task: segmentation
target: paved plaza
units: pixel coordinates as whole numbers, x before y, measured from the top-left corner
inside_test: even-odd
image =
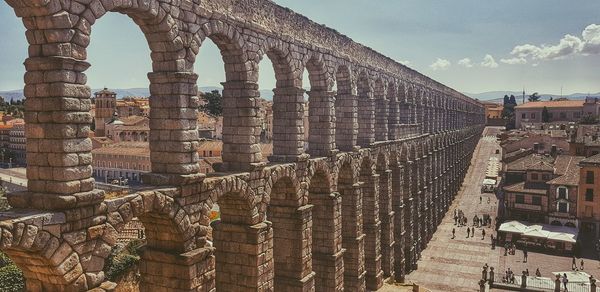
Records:
[[[498,128],[486,128],[473,157],[472,165],[466,177],[463,185],[453,204],[435,233],[432,240],[422,254],[422,258],[418,262],[418,269],[407,276],[407,281],[414,282],[427,289],[434,291],[478,291],[477,283],[481,277],[482,265],[487,264],[496,269],[496,279],[501,279],[505,269],[510,268],[518,274],[528,268],[532,276],[538,267],[543,277],[551,277],[553,271],[571,271],[572,256],[566,255],[554,255],[538,253],[529,250],[527,263],[523,262],[523,253],[518,249],[514,255],[504,256],[504,247],[498,247],[494,250],[491,249],[490,233],[496,235],[492,228],[485,228],[486,236],[482,241],[482,228],[476,228],[475,237],[467,237],[466,227],[459,227],[454,224],[453,213],[454,209],[462,209],[469,221],[468,226],[471,226],[473,215],[489,214],[494,219],[498,211],[498,200],[494,194],[481,194],[480,190],[488,160],[493,156],[500,158],[500,154],[495,154],[496,149],[501,149],[494,137],[497,132]],[[585,271],[595,276],[600,275],[600,264],[594,254],[592,244],[585,244],[583,252]],[[452,229],[456,230],[456,237],[452,239]]]

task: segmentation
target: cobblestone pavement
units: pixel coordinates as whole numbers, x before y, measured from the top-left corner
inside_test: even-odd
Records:
[[[481,277],[482,266],[486,263],[491,266],[499,267],[500,253],[491,249],[490,233],[494,232],[492,228],[485,228],[486,237],[482,240],[482,228],[476,228],[475,236],[467,238],[467,227],[459,227],[454,224],[453,214],[455,209],[462,209],[468,219],[468,226],[471,227],[473,215],[489,214],[493,218],[497,217],[498,201],[492,193],[481,194],[481,184],[485,176],[485,172],[489,158],[493,156],[501,157],[494,152],[500,148],[494,136],[498,132],[498,128],[487,127],[475,151],[471,166],[462,187],[453,204],[435,233],[427,248],[422,252],[422,256],[418,263],[418,269],[407,276],[407,280],[418,284],[427,289],[434,291],[478,291],[478,281]],[[456,230],[456,237],[452,239],[452,229]]]

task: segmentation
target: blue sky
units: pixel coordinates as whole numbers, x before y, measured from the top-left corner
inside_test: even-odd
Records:
[[[600,24],[597,13],[600,9],[600,1],[516,0],[491,1],[471,0],[381,0],[375,1],[353,0],[275,0],[278,4],[288,7],[318,22],[333,28],[374,49],[460,91],[474,93],[497,90],[521,90],[524,86],[528,92],[559,93],[562,85],[565,93],[600,91]],[[146,75],[151,69],[148,47],[141,32],[127,16],[111,12],[94,25],[88,56],[92,66],[87,72],[89,85],[94,88],[106,86],[116,88],[146,87],[148,83]],[[23,62],[28,52],[23,25],[4,1],[0,1],[0,35],[4,38],[0,45],[0,91],[23,87]],[[195,66],[200,86],[217,86],[224,79],[223,66],[216,46],[206,41]],[[262,90],[274,87],[274,77],[268,61],[262,61],[259,84]]]

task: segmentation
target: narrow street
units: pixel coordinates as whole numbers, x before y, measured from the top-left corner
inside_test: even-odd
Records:
[[[494,153],[500,147],[495,137],[499,130],[493,127],[489,127],[484,130],[483,137],[475,150],[470,168],[460,191],[427,247],[422,253],[422,257],[418,262],[418,269],[407,276],[407,281],[416,283],[432,291],[477,291],[483,265],[487,263],[490,266],[498,267],[500,258],[497,250],[492,250],[490,236],[493,232],[493,228],[485,228],[485,239],[482,239],[482,228],[475,228],[475,235],[467,238],[467,229],[472,226],[472,219],[476,214],[479,218],[484,214],[488,214],[495,220],[498,208],[498,200],[493,193],[481,194],[481,185],[484,178],[489,158],[495,156],[500,159],[502,155]],[[460,227],[454,225],[454,209],[462,210],[468,219],[468,227]],[[456,237],[452,239],[452,229],[456,230]]]

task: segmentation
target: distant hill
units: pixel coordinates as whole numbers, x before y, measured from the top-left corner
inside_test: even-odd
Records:
[[[475,93],[463,93],[466,95],[471,97],[482,101],[486,101],[498,103],[503,103],[503,99],[504,95],[515,95],[517,102],[521,104],[522,98],[522,92],[510,91],[489,91],[491,92]],[[575,93],[561,96],[564,98],[567,98],[571,100],[580,100],[584,99],[589,96],[592,97],[600,97],[600,93],[587,94],[583,93]],[[551,96],[554,99],[561,98],[560,95],[550,94],[544,94],[540,94],[542,100],[550,100]],[[533,93],[526,93],[525,98],[527,101],[528,96]]]
[[[116,89],[108,88],[117,94],[117,98],[121,98],[130,96],[139,97],[146,97],[150,95],[148,88],[138,88],[120,89]],[[24,99],[23,90],[19,89],[20,90],[0,91],[0,96],[4,97],[5,100],[8,101],[11,99],[18,100]],[[261,97],[268,100],[272,100],[273,96],[273,90],[260,90]],[[201,92],[209,92],[215,90],[221,91],[223,89],[219,87],[200,87],[199,90]],[[92,94],[95,92],[102,90],[103,89],[92,89]]]

